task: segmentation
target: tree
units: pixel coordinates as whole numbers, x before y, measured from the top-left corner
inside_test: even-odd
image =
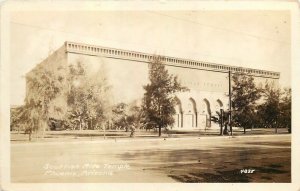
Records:
[[[284,90],[281,103],[280,102],[279,106],[281,113],[279,122],[282,127],[287,127],[290,134],[291,132],[291,88],[286,88]]]
[[[20,110],[20,107],[16,107],[18,108],[10,108],[10,131],[13,131],[18,130],[19,133],[20,130],[20,124],[18,122],[18,110]]]
[[[252,76],[247,75],[243,73],[237,73],[232,76],[233,81],[232,92],[232,120],[234,124],[244,128],[244,135],[246,132],[246,128],[251,128],[253,124],[253,118],[255,117],[256,113],[255,109],[256,107],[256,102],[260,99],[261,95],[261,90],[255,86],[254,79]]]
[[[42,129],[44,135],[44,132],[48,127],[49,118],[56,117],[54,118],[59,118],[63,116],[63,108],[57,102],[57,98],[61,97],[65,89],[66,77],[65,79],[66,70],[67,68],[63,65],[58,64],[54,63],[49,63],[47,60],[39,64],[32,70],[26,74],[26,88],[27,88],[25,101],[24,105],[16,109],[13,115],[13,125],[21,127],[29,134],[29,140],[31,140],[32,133]]]
[[[22,106],[17,108],[15,111],[15,119],[13,120],[14,124],[12,125],[21,126],[22,126],[25,131],[25,135],[26,134],[30,135],[28,136],[30,142],[32,139],[32,133],[38,130],[38,129],[40,125],[40,116],[38,106],[37,107],[33,101],[31,101]]]
[[[127,127],[133,126],[138,129],[141,128],[142,117],[143,113],[140,107],[134,102],[128,104],[122,103],[120,103],[114,106],[112,110],[113,115],[112,119],[113,125],[116,129],[125,129],[127,133],[127,131],[130,129]]]
[[[149,66],[149,79],[150,83],[145,86],[144,87],[145,92],[143,100],[142,109],[144,113],[144,123],[149,124],[153,124],[154,127],[159,129],[159,136],[161,136],[161,129],[173,124],[174,122],[173,116],[175,113],[175,107],[176,101],[174,95],[176,92],[188,90],[186,88],[181,86],[176,76],[170,75],[162,62],[165,58],[158,56],[154,56],[153,60],[150,61]]]
[[[279,124],[280,118],[280,99],[282,94],[279,88],[275,87],[274,84],[265,83],[265,87],[262,91],[262,97],[264,98],[263,102],[260,106],[259,104],[258,110],[259,116],[264,125],[264,127],[275,128],[277,134],[277,128],[279,127],[280,123]]]
[[[120,103],[116,105],[115,105],[112,110],[112,120],[113,126],[117,129],[126,129],[126,133],[128,130],[127,120],[128,110],[128,105],[124,103]]]
[[[69,70],[68,82],[69,86],[69,91],[67,94],[68,111],[69,111],[68,119],[68,123],[72,126],[81,130],[85,128],[94,129],[95,126],[102,125],[108,119],[110,107],[110,97],[109,93],[110,87],[107,83],[107,79],[105,78],[104,71],[100,70],[93,74],[89,73],[85,65],[79,61],[78,61],[76,65],[70,65]]]
[[[64,111],[56,105],[55,99],[61,95],[65,88],[66,79],[64,75],[66,69],[62,66],[51,66],[40,64],[36,68],[26,75],[26,79],[28,92],[25,99],[25,105],[21,108],[21,112],[20,116],[24,121],[26,128],[26,132],[30,132],[30,136],[33,131],[37,131],[41,128],[43,132],[47,129],[48,125],[48,121],[51,117],[59,115],[64,115],[60,112]],[[48,112],[52,109],[53,112]],[[29,123],[32,124],[30,127]]]
[[[96,125],[109,117],[110,97],[108,94],[110,88],[107,84],[103,69],[93,73],[95,74],[89,74],[83,64],[78,61],[77,65],[68,67],[69,65],[53,63],[48,60],[38,65],[26,75],[26,85],[27,91],[24,106],[17,109],[13,116],[13,124],[25,127],[25,132],[29,134],[31,141],[31,136],[32,132],[36,132],[40,129],[43,129],[43,133],[50,126],[51,120],[58,120],[65,123],[67,121],[70,125],[70,120],[66,118],[72,118],[72,122],[77,122],[80,128],[86,124],[90,127],[98,126]]]
[[[142,108],[134,103],[130,103],[132,104],[129,104],[129,107],[127,115],[127,124],[131,125],[129,126],[134,126],[134,128],[139,129],[143,127],[142,122],[144,114]]]

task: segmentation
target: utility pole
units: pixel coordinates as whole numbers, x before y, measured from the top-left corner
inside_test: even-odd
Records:
[[[106,139],[106,124],[104,124],[104,128],[103,132],[104,136],[104,139]]]
[[[220,109],[220,121],[219,119],[220,127],[220,135],[223,136],[223,122],[224,124],[223,118],[224,114],[223,109]]]
[[[232,128],[232,109],[231,94],[231,71],[229,70],[228,74],[229,72],[229,124],[231,135],[231,136],[233,135]]]

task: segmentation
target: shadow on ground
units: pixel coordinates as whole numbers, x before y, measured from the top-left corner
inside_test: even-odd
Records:
[[[153,151],[145,150],[143,151],[127,152],[119,156],[122,160],[126,160],[136,166],[140,165],[143,170],[154,170],[163,172],[172,178],[179,182],[192,183],[224,183],[263,182],[261,183],[275,182],[280,183],[291,182],[291,177],[290,148],[269,148],[260,147],[262,148],[240,147],[228,146],[226,147],[216,147],[208,150],[204,149],[190,149],[171,151],[173,150],[159,150]],[[244,169],[251,169],[255,171],[252,173],[240,173]],[[152,161],[152,164],[140,163],[140,161]],[[287,145],[287,143],[277,144],[275,145]],[[255,143],[251,143],[250,146]]]

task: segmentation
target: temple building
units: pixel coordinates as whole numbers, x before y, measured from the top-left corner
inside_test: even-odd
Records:
[[[177,75],[179,80],[182,85],[188,87],[190,90],[186,92],[181,92],[176,95],[177,104],[176,108],[175,123],[171,128],[184,130],[218,128],[211,123],[210,117],[222,108],[227,111],[229,100],[228,96],[229,86],[228,74],[230,70],[233,73],[245,73],[254,77],[255,83],[259,84],[263,84],[267,82],[273,82],[277,84],[281,74],[277,72],[219,64],[205,62],[168,56],[163,55],[163,62],[166,66],[166,68],[170,74]],[[143,85],[148,84],[148,64],[154,54],[143,53],[136,51],[125,50],[85,44],[73,42],[65,42],[64,45],[52,54],[36,67],[56,67],[60,65],[67,65],[74,64],[79,61],[88,65],[89,72],[93,73],[100,69],[104,71],[109,83],[112,88],[113,102],[118,103],[122,102],[127,103],[132,101],[142,99],[144,92]],[[34,75],[34,69],[27,74],[28,75]],[[27,90],[28,95],[31,90]]]

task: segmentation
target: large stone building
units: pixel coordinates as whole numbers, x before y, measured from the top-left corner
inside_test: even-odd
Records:
[[[205,129],[214,127],[210,121],[210,116],[213,115],[222,108],[228,110],[228,70],[233,73],[240,72],[246,73],[253,76],[257,84],[273,81],[277,83],[281,73],[276,72],[218,64],[167,56],[163,56],[163,60],[169,73],[177,75],[181,84],[189,88],[191,91],[178,93],[176,97],[178,103],[176,107],[175,123],[172,128],[175,129]],[[90,72],[94,72],[100,69],[104,71],[109,82],[112,88],[112,92],[114,103],[129,102],[142,98],[144,93],[143,86],[148,83],[148,64],[153,55],[136,51],[124,50],[71,42],[66,42],[63,46],[47,58],[36,67],[41,67],[45,66],[54,68],[60,65],[65,65],[74,64],[79,61],[88,64]],[[34,75],[34,69],[26,75]],[[30,93],[29,89],[26,94]]]

